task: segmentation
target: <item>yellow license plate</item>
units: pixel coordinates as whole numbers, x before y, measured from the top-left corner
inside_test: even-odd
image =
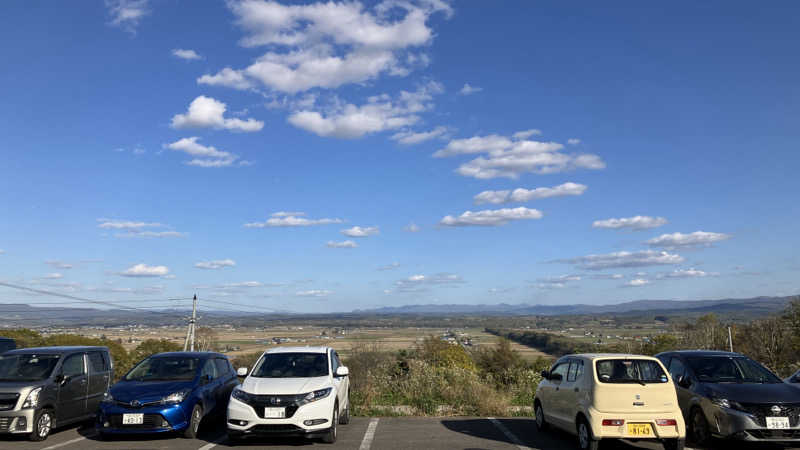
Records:
[[[629,423],[627,426],[628,435],[635,436],[652,436],[653,432],[650,424],[644,423],[645,424]]]

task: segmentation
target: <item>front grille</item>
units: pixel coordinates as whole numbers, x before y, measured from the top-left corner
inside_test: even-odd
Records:
[[[766,427],[766,417],[789,417],[790,427],[797,427],[800,423],[800,404],[781,404],[777,405],[773,404],[761,404],[743,403],[742,405],[745,410],[754,417],[759,426]],[[780,412],[776,413],[771,410],[775,405],[782,409]]]
[[[157,401],[143,402],[139,402],[135,400],[130,402],[119,401],[115,400],[114,403],[120,406],[131,408],[139,408],[156,405],[160,405],[163,403],[159,400]]]
[[[264,418],[264,412],[266,407],[286,407],[286,418],[291,418],[299,407],[297,404],[298,396],[294,395],[259,395],[249,394],[246,403],[254,409],[259,418]]]
[[[19,393],[0,393],[0,411],[4,411],[13,410],[18,402],[19,397]]]
[[[800,430],[746,430],[746,432],[752,436],[757,439],[766,440],[800,440]]]
[[[113,428],[134,429],[151,429],[162,428],[162,423],[163,417],[159,414],[143,414],[143,423],[135,425],[123,425],[122,420],[122,415],[118,414],[109,416],[109,422]]]
[[[255,433],[266,433],[264,434],[273,433],[300,433],[305,431],[297,426],[289,424],[263,424],[254,426],[249,430]]]
[[[13,419],[13,417],[0,417],[0,432],[8,432],[10,426]]]

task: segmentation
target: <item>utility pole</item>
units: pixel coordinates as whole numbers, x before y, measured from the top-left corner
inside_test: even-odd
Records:
[[[731,328],[732,327],[728,326],[728,330],[729,344],[730,352],[733,352],[732,337]]]
[[[197,298],[196,293],[193,298],[193,304],[192,315],[189,319],[189,323],[186,337],[183,350],[187,352],[187,347],[189,351],[194,351],[195,345],[195,330],[196,318]]]

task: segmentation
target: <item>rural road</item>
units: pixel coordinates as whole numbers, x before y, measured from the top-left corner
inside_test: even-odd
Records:
[[[434,418],[398,417],[372,418],[354,417],[349,425],[339,427],[339,441],[333,445],[299,439],[255,439],[242,441],[235,446],[247,449],[291,449],[304,448],[376,450],[423,449],[452,449],[475,450],[483,449],[522,450],[577,449],[574,438],[566,433],[556,432],[538,433],[532,420],[528,418]],[[111,449],[138,450],[224,450],[233,448],[225,437],[224,423],[205,423],[197,440],[167,437],[154,438],[138,436],[108,441],[98,441],[92,428],[68,428],[55,432],[44,443],[35,443],[21,437],[0,436],[0,450],[88,450]],[[663,449],[659,444],[636,442],[610,441],[601,445],[601,449],[612,450]],[[797,448],[772,445],[758,446],[720,442],[714,445],[713,450],[735,450]]]

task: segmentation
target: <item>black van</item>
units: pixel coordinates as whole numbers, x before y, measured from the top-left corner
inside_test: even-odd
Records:
[[[2,354],[7,351],[12,350],[16,348],[16,343],[14,339],[4,337],[0,337],[0,354]]]
[[[113,363],[107,347],[73,346],[15,349],[0,355],[0,433],[28,434],[33,441],[43,441],[54,428],[85,420],[94,417],[99,405],[113,380]]]

